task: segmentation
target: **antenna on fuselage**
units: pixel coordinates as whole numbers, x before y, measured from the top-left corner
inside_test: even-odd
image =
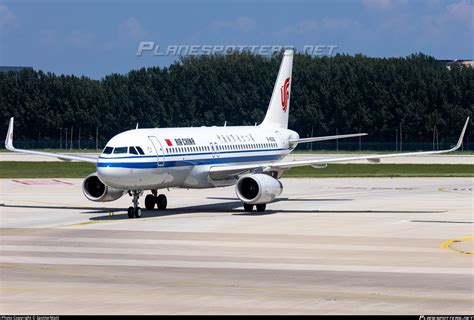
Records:
[[[227,121],[224,122],[224,127],[226,127]]]
[[[139,123],[137,121],[136,128],[137,129],[138,129]]]

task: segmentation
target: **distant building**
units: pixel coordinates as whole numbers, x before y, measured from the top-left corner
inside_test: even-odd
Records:
[[[25,69],[30,70],[34,69],[32,67],[18,66],[0,66],[0,72],[19,72]]]
[[[438,62],[444,65],[445,65],[449,70],[452,65],[463,65],[469,67],[474,68],[474,60],[465,60],[457,59],[455,60],[438,60]]]

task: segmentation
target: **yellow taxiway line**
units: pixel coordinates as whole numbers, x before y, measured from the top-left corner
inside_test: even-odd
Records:
[[[451,251],[460,253],[468,255],[474,255],[474,252],[469,252],[456,249],[450,246],[454,243],[465,241],[474,241],[474,236],[472,236],[470,237],[458,238],[450,240],[444,241],[444,242],[440,244],[440,248],[449,250]]]

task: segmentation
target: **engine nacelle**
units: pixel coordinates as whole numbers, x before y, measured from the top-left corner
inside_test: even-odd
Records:
[[[92,173],[83,181],[82,188],[84,194],[86,198],[92,201],[97,202],[107,202],[116,200],[120,198],[125,192],[124,190],[120,190],[112,188],[104,184],[98,177],[97,173]]]
[[[278,180],[266,174],[251,174],[240,177],[236,184],[236,193],[239,199],[245,203],[250,204],[259,204],[268,203],[272,201],[281,194],[283,187],[282,183]]]

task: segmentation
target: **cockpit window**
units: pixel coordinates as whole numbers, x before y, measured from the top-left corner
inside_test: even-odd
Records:
[[[136,147],[130,146],[129,149],[129,153],[132,154],[138,155],[138,153],[136,149],[134,148]]]
[[[126,154],[128,150],[128,147],[116,147],[113,152],[115,154]]]
[[[136,148],[140,155],[144,155],[145,154],[142,148],[138,146],[134,147]]]
[[[113,148],[108,146],[106,146],[103,151],[103,154],[111,154],[113,150]]]

